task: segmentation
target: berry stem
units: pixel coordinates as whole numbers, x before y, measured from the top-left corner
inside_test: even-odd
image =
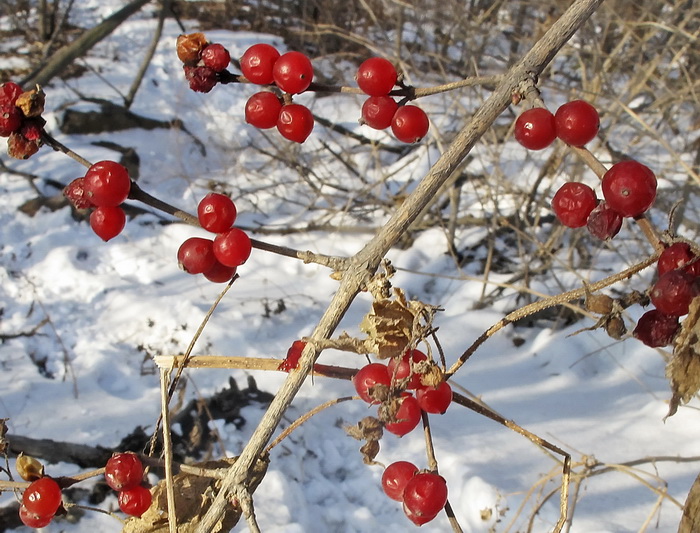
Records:
[[[197,217],[187,212],[181,210],[153,196],[146,192],[136,183],[132,180],[129,195],[129,199],[136,200],[173,216],[189,224],[197,227],[201,227]]]
[[[44,143],[49,146],[55,151],[61,152],[67,155],[88,169],[93,164],[57,140],[42,128],[41,138]]]
[[[586,165],[597,175],[601,180],[607,171],[607,169],[589,150],[584,147],[579,147],[569,146],[570,149],[583,160]]]
[[[438,466],[433,442],[428,413],[421,411],[421,416],[426,444],[426,449],[428,468],[429,470],[438,473]]]

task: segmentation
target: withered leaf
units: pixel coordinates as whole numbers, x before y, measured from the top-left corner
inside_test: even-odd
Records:
[[[696,297],[691,303],[688,315],[681,325],[681,329],[674,342],[674,353],[666,368],[666,375],[670,382],[672,393],[672,397],[669,403],[669,411],[666,417],[674,415],[680,405],[688,402],[700,389],[700,323],[700,297]]]
[[[23,93],[19,95],[15,103],[16,106],[20,108],[24,115],[27,118],[40,116],[43,112],[45,103],[45,94],[41,88],[38,85],[37,88]]]
[[[698,475],[688,494],[683,510],[683,514],[678,529],[678,533],[694,533],[700,530],[700,475]]]

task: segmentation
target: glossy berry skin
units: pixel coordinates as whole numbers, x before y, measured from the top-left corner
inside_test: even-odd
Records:
[[[633,332],[633,336],[648,346],[654,348],[666,346],[671,344],[680,327],[679,320],[677,316],[666,315],[657,309],[652,309],[643,314],[639,319]]]
[[[396,84],[397,78],[397,74],[396,69],[392,63],[385,58],[377,57],[373,57],[364,61],[358,69],[356,78],[359,88],[365,93],[371,96],[384,96],[388,94]]]
[[[391,128],[394,135],[399,141],[406,143],[415,143],[421,140],[427,133],[429,129],[429,119],[422,109],[413,105],[403,105],[397,110],[392,119]]]
[[[203,228],[208,231],[215,233],[221,233],[231,229],[237,215],[237,210],[234,203],[231,198],[225,195],[217,193],[209,193],[199,202],[197,210],[198,219]]]
[[[381,481],[383,490],[388,497],[394,500],[402,502],[405,488],[408,482],[418,473],[418,469],[414,464],[407,461],[397,461],[387,466],[383,473]]]
[[[628,160],[614,164],[604,175],[602,181],[602,191],[605,199],[610,207],[625,217],[635,217],[642,214],[651,207],[656,197],[657,183],[655,175],[648,167],[634,160]]]
[[[655,307],[662,313],[673,316],[681,316],[688,313],[690,303],[698,293],[698,288],[694,282],[694,278],[686,272],[681,270],[672,270],[659,277],[658,281],[655,283],[650,292],[650,298]]]
[[[447,502],[448,494],[447,484],[444,478],[437,474],[429,472],[417,473],[407,484],[405,488],[403,498],[404,508],[407,512],[407,516],[415,523],[419,525],[412,517],[418,518],[421,524],[431,520],[444,508]]]
[[[45,476],[31,483],[22,495],[22,504],[26,509],[27,513],[43,517],[53,517],[61,504],[62,500],[62,496],[60,486],[53,478]]]
[[[308,89],[313,79],[313,67],[309,58],[303,53],[296,51],[291,51],[280,56],[274,64],[273,69],[273,77],[274,81],[280,90],[292,94],[296,94],[301,93]]]
[[[203,64],[218,73],[224,71],[229,65],[231,58],[227,49],[222,45],[218,43],[210,44],[203,49],[201,53],[201,59]]]
[[[361,122],[369,126],[374,129],[381,130],[385,129],[391,126],[392,120],[395,114],[398,109],[398,105],[392,97],[386,96],[370,96],[363,104],[361,112]]]
[[[71,203],[76,209],[86,209],[94,206],[84,191],[84,178],[80,177],[70,182],[63,190],[63,194]]]
[[[352,382],[358,395],[367,403],[379,403],[383,398],[377,396],[377,392],[371,390],[374,386],[382,385],[389,389],[391,383],[391,379],[387,369],[386,365],[379,363],[370,363],[361,368],[352,378]]]
[[[250,255],[252,249],[252,245],[250,239],[246,233],[237,228],[232,228],[226,232],[218,235],[214,241],[213,250],[217,260],[225,266],[233,267],[237,267],[245,263]]]
[[[389,432],[398,436],[403,436],[409,433],[416,428],[421,419],[421,410],[415,397],[405,392],[400,399],[400,406],[396,413],[394,422],[387,422],[384,427]]]
[[[19,130],[22,124],[23,116],[22,111],[13,104],[0,104],[0,137],[8,137],[13,133]]]
[[[101,161],[92,165],[86,173],[83,183],[83,187],[92,204],[99,207],[106,206],[118,206],[126,200],[130,192],[131,184],[127,169],[121,164],[111,161]]]
[[[524,147],[531,150],[541,150],[549,146],[556,138],[556,133],[554,115],[548,110],[544,108],[536,107],[524,111],[517,119],[515,123],[514,132],[515,139]]]
[[[280,134],[285,138],[293,142],[302,143],[308,138],[312,131],[314,126],[314,120],[311,111],[305,106],[298,104],[287,104],[282,107],[277,120],[277,128]]]
[[[226,283],[230,281],[236,273],[237,267],[231,267],[221,264],[217,259],[212,267],[203,273],[204,277],[208,280],[214,283]]]
[[[421,387],[416,390],[416,398],[421,409],[427,413],[436,414],[444,414],[452,401],[452,389],[445,380],[436,387]]]
[[[126,225],[126,216],[124,212],[120,207],[108,206],[103,206],[95,209],[90,215],[90,225],[93,230],[100,238],[106,242],[119,235]]]
[[[197,237],[194,237],[186,239],[179,248],[177,253],[178,265],[184,271],[191,274],[198,274],[206,272],[212,269],[218,261],[215,256],[213,250],[213,240]]]
[[[593,189],[587,185],[579,182],[566,182],[555,194],[551,203],[553,211],[561,223],[565,226],[571,228],[578,228],[586,225],[588,217],[598,203],[596,195]]]
[[[599,115],[596,109],[590,104],[582,100],[574,100],[563,105],[557,110],[554,117],[555,121],[556,135],[563,141],[570,145],[577,147],[582,147],[593,139],[597,134],[599,129],[600,123]]]
[[[277,126],[280,113],[282,109],[282,103],[276,95],[271,92],[263,91],[252,95],[247,101],[245,107],[245,118],[246,122],[260,129],[268,129]]]
[[[21,505],[19,509],[19,516],[21,521],[25,526],[38,529],[45,527],[52,521],[53,515],[46,516],[42,516],[32,512],[28,511],[24,505]]]
[[[190,89],[196,92],[207,93],[211,91],[215,87],[218,82],[218,79],[216,71],[206,66],[184,66],[183,68],[186,80],[188,81]]]
[[[586,226],[590,234],[601,240],[608,240],[613,238],[620,230],[622,226],[623,217],[608,206],[607,202],[601,201],[591,212],[588,217],[586,222]]]
[[[115,453],[107,462],[105,468],[105,479],[109,487],[116,491],[123,491],[131,489],[140,485],[143,479],[144,471],[143,464],[135,453],[124,452],[122,453]]]
[[[659,277],[669,271],[681,268],[687,272],[692,276],[696,277],[700,276],[700,260],[695,261],[697,256],[693,253],[689,244],[684,242],[676,242],[664,249],[659,258],[657,265],[657,269]]]
[[[23,91],[21,87],[17,84],[13,82],[6,82],[1,84],[0,85],[0,105],[6,104],[15,105],[17,98],[21,95]]]
[[[242,74],[252,83],[262,85],[272,84],[274,82],[273,71],[274,64],[280,58],[280,53],[271,45],[264,43],[260,43],[250,46],[240,59],[240,63]]]
[[[121,511],[128,515],[139,517],[148,510],[152,501],[152,496],[150,490],[141,485],[137,485],[131,489],[120,491],[118,495],[118,503]]]
[[[412,365],[428,359],[426,354],[419,350],[413,349],[410,353],[406,351],[401,358],[393,358],[389,360],[387,367],[390,376],[398,382],[410,377],[410,379],[406,385],[406,389],[415,389],[421,386],[421,375],[412,371]]]

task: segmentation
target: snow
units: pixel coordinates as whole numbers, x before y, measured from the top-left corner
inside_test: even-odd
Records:
[[[105,245],[84,222],[73,221],[67,208],[52,212],[44,209],[30,218],[16,208],[36,195],[24,177],[1,172],[0,331],[5,335],[28,331],[45,321],[35,335],[9,338],[0,345],[0,418],[8,418],[9,433],[110,447],[139,424],[151,432],[159,414],[159,382],[150,355],[183,353],[222,287],[179,271],[174,258],[179,242],[205,232],[180,224],[161,225],[162,215],[142,215],[129,221],[123,234]],[[128,89],[141,50],[147,45],[155,21],[145,10],[96,47],[88,61],[94,72],[46,87],[48,131],[90,160],[117,158],[118,153],[92,144],[100,139],[139,149],[142,188],[191,212],[211,183],[235,194],[242,227],[278,228],[321,220],[324,207],[340,210],[323,221],[374,228],[386,221],[383,212],[359,213],[351,208],[370,193],[382,198],[409,193],[441,153],[435,144],[418,147],[404,159],[364,152],[348,153],[363,172],[362,179],[347,173],[339,162],[321,156],[321,142],[346,151],[344,140],[318,126],[303,148],[282,143],[273,132],[259,133],[243,123],[242,108],[252,90],[246,87],[218,87],[209,95],[192,94],[186,87],[173,48],[179,28],[170,20],[132,111],[163,120],[181,118],[192,136],[177,130],[130,131],[63,137],[57,129],[62,104],[77,101],[76,93],[113,100]],[[642,458],[696,456],[700,426],[694,423],[697,401],[664,422],[670,394],[661,355],[633,340],[615,342],[600,331],[571,334],[593,323],[588,318],[563,328],[508,326],[480,349],[453,380],[456,389],[477,397],[495,411],[571,454],[577,472],[594,459],[615,469],[581,481],[571,533],[639,531],[648,523],[659,533],[676,531],[681,511],[670,498],[682,503],[697,473],[697,464],[658,460],[626,468],[623,463]],[[381,467],[364,465],[356,442],[342,429],[374,411],[357,402],[346,402],[314,416],[273,451],[270,469],[255,495],[256,514],[263,532],[401,532],[413,529],[398,504],[385,497],[380,488]],[[559,516],[558,488],[561,457],[539,449],[525,437],[454,404],[444,416],[431,416],[437,458],[457,517],[465,532],[524,531],[535,506],[551,491],[555,491],[534,518],[533,531],[549,531]],[[310,333],[338,285],[324,268],[255,250],[194,348],[195,354],[282,358],[292,341]],[[459,271],[445,251],[445,233],[440,228],[420,232],[410,248],[392,250],[388,256],[399,271],[392,281],[411,296],[442,307],[435,323],[449,366],[477,336],[513,309],[513,298],[499,298],[490,309],[472,309],[483,292],[481,257]],[[358,252],[373,232],[315,232],[252,236],[280,245],[342,257]],[[621,239],[621,254],[597,252],[602,269],[535,280],[533,288],[548,295],[628,266],[620,257],[636,257],[637,245]],[[518,175],[524,188],[536,182],[539,161],[511,142],[502,148],[500,169],[476,158],[468,167],[475,173]],[[301,97],[318,113],[368,137],[390,142],[389,136],[356,125],[359,98],[334,95],[324,98]],[[76,163],[45,148],[29,161],[2,161],[15,170],[66,183],[84,171]],[[325,400],[354,393],[350,384],[317,378],[307,381],[284,418],[283,427]],[[385,435],[378,461],[408,460],[427,467],[423,437],[418,432],[402,438]],[[187,399],[221,390],[231,375],[243,387],[249,371],[189,370]],[[297,150],[298,161],[318,173],[308,178],[321,192],[294,186],[296,177],[250,148],[251,143],[270,151]],[[260,406],[244,408],[245,427],[216,424],[229,456],[239,453],[263,412]],[[236,58],[254,41],[284,46],[279,37],[242,32],[213,31],[208,38],[224,43]],[[120,531],[118,520],[90,511],[75,525],[57,519],[45,531]],[[501,217],[519,207],[501,190],[498,199],[484,198],[475,184],[463,190],[472,216],[483,216],[497,199]],[[75,15],[85,24],[98,20],[120,3],[85,1]],[[370,300],[361,294],[339,328],[355,335]],[[274,394],[286,377],[276,372],[252,372],[260,389]],[[320,362],[358,367],[364,363],[358,356],[328,350]],[[481,229],[461,228],[459,245],[469,247],[483,240]],[[46,465],[50,475],[75,475],[75,465]],[[448,523],[442,515],[421,531],[447,531]],[[453,120],[445,111],[432,120],[437,132]],[[266,316],[265,308],[283,300],[285,311]],[[510,275],[494,273],[489,280],[507,282]],[[116,499],[111,495],[101,507],[116,509]],[[15,496],[5,492],[0,502],[7,505]],[[203,155],[193,138],[203,141],[207,154]],[[37,181],[47,195],[58,191]],[[46,360],[44,373],[31,361]],[[450,109],[439,97],[434,109]]]

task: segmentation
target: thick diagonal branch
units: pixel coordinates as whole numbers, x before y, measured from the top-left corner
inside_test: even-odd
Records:
[[[358,293],[374,273],[383,257],[402,235],[495,120],[507,107],[523,81],[536,78],[581,25],[593,14],[603,0],[577,0],[519,62],[510,70],[484,104],[480,107],[412,193],[379,232],[350,262],[350,267],[345,271],[339,288],[310,338],[325,339],[330,337]],[[309,341],[302,355],[297,372],[291,373],[276,395],[238,460],[230,469],[213,504],[196,529],[196,533],[207,533],[212,530],[222,515],[235,486],[245,484],[250,470],[272,435],[283,415],[311,370],[319,353]]]

